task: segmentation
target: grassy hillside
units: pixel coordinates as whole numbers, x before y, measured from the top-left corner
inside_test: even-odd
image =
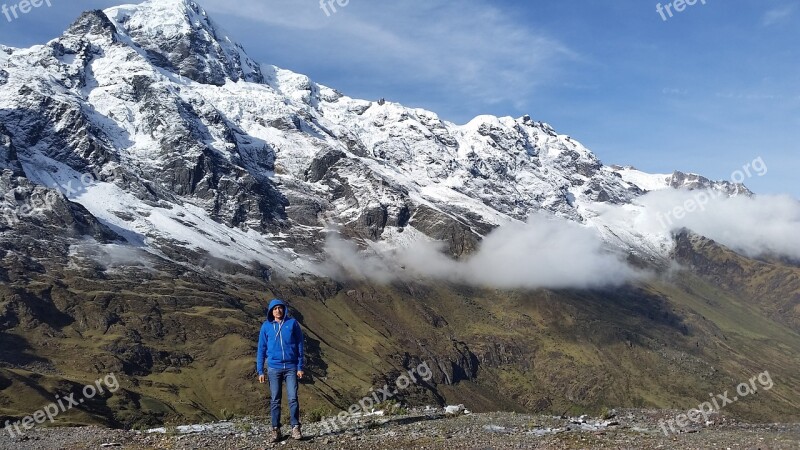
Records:
[[[74,391],[106,374],[117,373],[122,388],[112,396],[106,395],[58,417],[58,424],[101,424],[135,427],[175,421],[194,422],[247,414],[266,415],[267,387],[255,383],[254,358],[256,338],[266,302],[275,295],[290,301],[307,334],[309,377],[300,390],[305,411],[338,411],[371,394],[371,388],[394,383],[398,376],[426,361],[433,370],[433,378],[400,391],[395,399],[414,404],[463,403],[475,411],[506,410],[561,413],[599,412],[612,407],[657,407],[689,409],[767,370],[775,386],[727,406],[725,411],[749,420],[800,421],[800,359],[800,336],[789,321],[775,319],[774,311],[783,303],[756,286],[757,280],[687,269],[639,285],[592,291],[503,291],[443,283],[409,282],[383,286],[360,282],[339,283],[313,278],[268,283],[245,276],[217,276],[162,268],[158,271],[90,274],[79,271],[46,274],[0,286],[0,419],[18,419],[53,401],[55,394]],[[709,242],[697,242],[681,249],[684,259],[713,261],[721,255],[738,265],[766,264],[745,259]],[[797,277],[797,267],[773,262],[774,270]]]

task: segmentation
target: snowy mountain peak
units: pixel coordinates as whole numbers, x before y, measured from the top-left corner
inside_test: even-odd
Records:
[[[228,81],[246,81],[262,83],[264,79],[259,66],[247,56],[242,46],[232,41],[224,31],[208,17],[206,11],[195,2],[187,0],[149,0],[139,5],[125,5],[106,9],[104,13],[116,26],[118,31],[130,40],[132,44],[144,50],[153,64],[200,83],[222,86]]]
[[[652,239],[631,228],[635,218],[605,222],[603,213],[612,209],[643,215],[643,207],[635,203],[646,191],[668,189],[713,189],[733,195],[746,188],[712,181],[692,174],[648,174],[631,168],[609,167],[580,142],[527,115],[518,118],[481,115],[461,126],[441,119],[436,113],[388,101],[355,99],[291,71],[253,62],[192,0],[154,0],[84,13],[63,36],[42,47],[0,50],[0,172],[25,175],[32,183],[55,188],[130,243],[193,265],[200,255],[247,263],[254,260],[286,273],[311,272],[313,262],[323,254],[330,224],[365,246],[399,247],[429,240],[444,241],[447,253],[458,258],[477,249],[481,240],[497,227],[526,221],[531,214],[553,215],[596,228],[612,246],[662,257],[669,252],[670,234],[660,232]]]
[[[96,10],[85,12],[73,23],[65,33],[66,36],[87,37],[94,35],[105,35],[112,37],[116,34],[116,30],[115,26],[102,11]]]

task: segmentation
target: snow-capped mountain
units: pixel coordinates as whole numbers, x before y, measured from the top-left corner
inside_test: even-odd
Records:
[[[306,332],[307,383],[302,386],[306,411],[342,410],[425,361],[430,363],[432,380],[396,391],[397,402],[411,405],[468,403],[471,410],[596,411],[617,407],[692,408],[699,393],[724,392],[761,369],[775,374],[776,390],[733,405],[758,420],[797,418],[800,335],[800,271],[791,253],[752,258],[702,232],[662,226],[686,212],[672,207],[701,208],[711,195],[748,202],[750,193],[744,186],[683,173],[648,174],[629,167],[609,166],[577,141],[526,115],[520,118],[480,116],[462,126],[442,120],[435,113],[379,99],[357,100],[290,71],[255,63],[194,1],[155,0],[83,14],[59,39],[27,49],[0,47],[0,423],[17,421],[66,392],[77,392],[106,374],[118,374],[121,387],[59,416],[60,424],[94,424],[141,429],[165,423],[221,421],[232,415],[264,415],[264,392],[255,381],[254,342],[269,298],[287,298]],[[795,216],[757,208],[746,214],[731,203],[726,231],[768,248],[791,247]]]
[[[1,167],[18,175],[20,167],[30,182],[57,189],[128,242],[162,256],[188,261],[187,252],[240,263],[255,261],[290,274],[315,271],[328,226],[337,225],[345,236],[364,242],[380,241],[389,248],[420,240],[444,240],[452,257],[471,252],[494,227],[522,221],[535,212],[543,212],[596,228],[612,247],[654,258],[669,252],[669,234],[649,236],[632,228],[627,221],[611,222],[600,214],[609,204],[639,210],[635,200],[649,190],[686,187],[715,189],[730,195],[749,192],[742,186],[686,174],[649,175],[632,168],[608,167],[578,141],[526,116],[520,118],[480,116],[461,126],[442,120],[435,113],[390,102],[354,99],[291,71],[256,63],[213,22],[196,2],[185,0],[151,1],[84,13],[59,39],[27,49],[2,47],[0,54],[0,122],[8,150],[0,158]]]

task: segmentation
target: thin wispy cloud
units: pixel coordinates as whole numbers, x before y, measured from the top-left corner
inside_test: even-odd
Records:
[[[226,14],[250,20],[255,20],[266,25],[283,27],[287,29],[311,30],[322,29],[330,24],[329,18],[322,13],[317,2],[312,1],[304,2],[299,2],[295,0],[242,0],[234,3],[223,0],[201,0],[201,4],[210,14]]]
[[[329,59],[339,55],[372,79],[380,79],[387,87],[407,85],[423,86],[442,95],[459,96],[463,104],[488,104],[511,103],[521,110],[529,105],[538,88],[557,79],[565,64],[581,60],[577,53],[556,39],[521,25],[507,11],[482,0],[455,3],[439,0],[424,2],[351,2],[345,7],[337,7],[337,13],[327,15],[320,9],[318,2],[303,2],[247,0],[233,4],[216,0],[205,0],[208,11],[235,15],[291,30],[307,30],[310,40],[321,36]]]
[[[780,7],[774,8],[767,11],[763,16],[761,22],[762,26],[771,26],[786,20],[794,14],[796,10],[796,5],[786,5]]]
[[[667,95],[674,95],[683,96],[688,94],[688,90],[687,89],[677,88],[663,88],[662,90],[662,94]]]
[[[739,100],[781,100],[785,97],[782,95],[769,94],[759,93],[751,93],[741,92],[737,93],[729,92],[724,93],[716,93],[716,98]]]

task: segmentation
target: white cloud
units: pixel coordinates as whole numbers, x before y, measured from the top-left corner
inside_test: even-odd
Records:
[[[543,34],[537,34],[516,21],[508,12],[482,0],[455,2],[436,0],[425,2],[377,2],[362,0],[352,0],[329,17],[319,8],[319,1],[301,2],[285,0],[244,0],[234,4],[217,0],[204,0],[209,12],[220,12],[262,22],[268,26],[285,28],[292,31],[305,30],[309,39],[319,44],[297,43],[313,58],[330,58],[329,62],[352,70],[357,67],[362,76],[382,80],[387,84],[409,83],[415,86],[423,86],[437,92],[462,96],[462,107],[467,103],[491,104],[510,102],[521,108],[527,104],[539,86],[557,77],[564,63],[580,59],[578,55],[560,42]]]
[[[774,8],[767,11],[762,17],[761,22],[763,26],[770,26],[780,22],[792,16],[796,9],[796,5],[786,5],[780,7]]]
[[[716,93],[716,97],[725,99],[742,100],[784,100],[784,95],[767,94],[751,92],[750,93],[744,92],[732,93],[734,92],[728,92],[724,93]]]
[[[527,223],[517,223],[497,228],[482,241],[479,250],[460,262],[442,254],[440,247],[429,242],[418,242],[412,246],[389,253],[375,252],[359,252],[354,243],[333,239],[328,240],[326,274],[363,278],[385,283],[403,276],[412,276],[507,289],[520,288],[587,288],[622,284],[650,276],[626,263],[622,255],[609,251],[599,235],[594,229],[565,219],[537,214],[530,217]],[[708,191],[662,190],[648,193],[637,200],[638,208],[627,205],[602,207],[601,220],[615,232],[627,233],[647,245],[646,240],[671,246],[671,232],[684,228],[714,240],[748,257],[771,255],[800,260],[800,202],[789,196],[727,197],[723,194]]]
[[[327,235],[325,250],[329,257],[318,268],[321,273],[338,279],[345,278],[367,279],[381,283],[387,283],[394,279],[397,272],[383,255],[377,254],[369,254],[360,251],[355,243],[343,239],[336,233],[331,233]]]
[[[663,88],[662,90],[662,94],[667,95],[677,95],[684,96],[688,94],[688,90],[687,89],[677,88]]]
[[[225,0],[201,0],[201,5],[209,14],[220,13],[227,14],[251,20],[257,20],[267,25],[296,29],[304,29],[309,30],[322,28],[326,27],[326,17],[319,7],[319,3],[314,1],[302,2],[295,0],[240,0],[236,2],[232,2]]]
[[[478,251],[463,261],[455,261],[442,254],[437,246],[421,242],[393,254],[369,256],[357,251],[354,244],[329,239],[327,250],[330,256],[329,267],[339,266],[338,275],[346,274],[384,282],[394,279],[401,272],[388,261],[392,261],[413,275],[430,279],[439,279],[500,288],[587,288],[620,284],[642,277],[641,273],[631,267],[618,255],[605,250],[601,239],[593,229],[561,218],[534,215],[525,223],[518,223],[497,228],[483,240]]]
[[[105,269],[120,268],[131,266],[151,267],[153,256],[142,248],[119,244],[102,244],[92,240],[87,240],[70,246],[70,256],[74,259],[86,259],[103,266]]]
[[[730,198],[707,191],[664,190],[648,193],[638,201],[647,208],[646,219],[639,224],[640,228],[663,233],[682,228],[686,228],[720,243],[747,256],[756,257],[771,254],[800,260],[800,202],[789,196],[759,196],[753,197],[739,196]]]

